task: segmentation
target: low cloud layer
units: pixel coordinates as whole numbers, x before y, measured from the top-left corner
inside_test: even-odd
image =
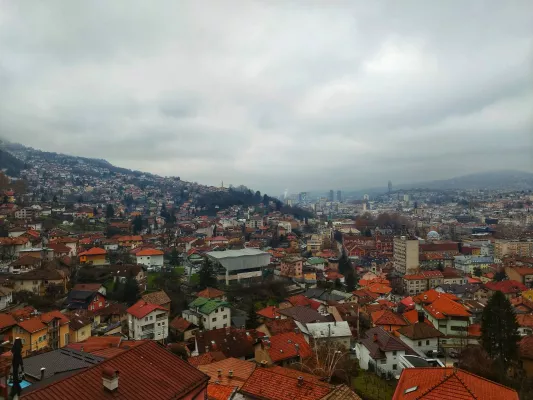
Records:
[[[0,137],[45,150],[106,159],[117,165],[209,184],[227,182],[273,193],[317,189],[356,188],[385,185],[389,179],[397,183],[446,178],[466,173],[505,168],[533,171],[533,3],[529,1],[327,1],[175,1],[137,2],[129,0],[77,2],[69,0],[25,1],[0,0]]]

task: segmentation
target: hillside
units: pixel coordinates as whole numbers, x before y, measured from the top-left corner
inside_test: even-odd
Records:
[[[8,152],[0,149],[0,169],[6,170],[6,175],[14,177],[19,177],[20,171],[24,169],[25,163],[19,159]]]

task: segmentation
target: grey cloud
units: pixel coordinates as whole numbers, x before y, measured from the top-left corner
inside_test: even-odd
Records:
[[[404,182],[446,178],[465,172],[511,168],[533,170],[533,121],[528,103],[533,101],[531,74],[533,39],[533,4],[529,0],[504,2],[493,0],[430,2],[419,0],[373,2],[340,0],[335,2],[307,1],[278,2],[260,1],[159,1],[155,3],[95,0],[90,2],[50,1],[5,2],[0,18],[0,136],[42,149],[103,158],[119,165],[211,184],[225,183],[244,184],[262,191],[302,190],[374,186],[388,181]]]

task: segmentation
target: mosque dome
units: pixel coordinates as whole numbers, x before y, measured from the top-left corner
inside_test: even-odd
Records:
[[[440,238],[440,236],[438,232],[434,231],[430,231],[427,235],[427,240],[439,240]]]

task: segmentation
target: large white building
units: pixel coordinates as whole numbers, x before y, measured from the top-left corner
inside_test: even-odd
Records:
[[[189,310],[183,311],[182,316],[184,319],[206,330],[210,330],[231,327],[231,313],[230,304],[225,301],[199,297],[189,304]]]
[[[167,338],[168,334],[168,324],[169,310],[161,306],[154,304],[145,302],[144,300],[140,300],[127,310],[128,320],[128,334],[130,339],[137,340],[149,339],[154,340],[161,341]]]
[[[214,261],[217,272],[217,279],[224,282],[228,285],[232,283],[247,283],[253,281],[258,281],[262,279],[262,269],[270,264],[270,254],[257,249],[249,248],[238,250],[214,251],[206,253],[210,260]]]

